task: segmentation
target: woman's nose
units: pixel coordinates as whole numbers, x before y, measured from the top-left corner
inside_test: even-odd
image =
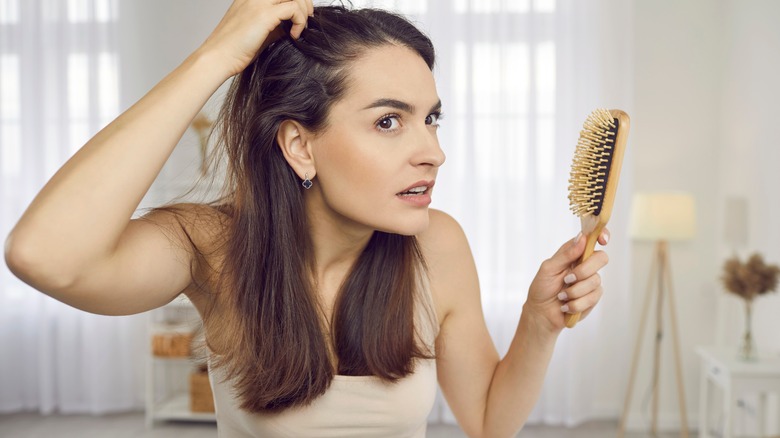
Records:
[[[418,146],[414,160],[416,165],[430,165],[434,167],[439,167],[445,162],[446,156],[439,144],[438,138],[435,131],[430,128],[432,127],[425,125],[425,133],[421,133],[422,138],[418,140]]]

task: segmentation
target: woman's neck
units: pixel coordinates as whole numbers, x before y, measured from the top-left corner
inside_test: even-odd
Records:
[[[337,213],[325,205],[320,196],[306,196],[306,207],[310,233],[314,254],[314,267],[313,274],[316,285],[340,285],[346,275],[366,246],[373,235],[374,230],[362,224],[357,223]]]

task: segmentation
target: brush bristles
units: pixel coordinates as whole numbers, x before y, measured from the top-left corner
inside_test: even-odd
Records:
[[[572,164],[569,182],[569,192],[570,208],[573,213],[579,217],[593,214],[598,215],[604,196],[615,139],[617,126],[610,112],[605,109],[597,109],[589,115],[583,126],[575,152]]]

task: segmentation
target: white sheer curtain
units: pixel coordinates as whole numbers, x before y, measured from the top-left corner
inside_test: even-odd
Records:
[[[34,196],[59,167],[92,135],[118,114],[118,78],[115,30],[117,0],[0,0],[0,206],[0,236],[5,237]],[[102,413],[140,407],[143,398],[139,392],[146,335],[144,317],[106,317],[81,312],[37,292],[14,277],[2,263],[0,274],[0,412],[35,410],[43,413],[58,412]]]
[[[567,182],[571,159],[579,131],[587,114],[597,107],[621,108],[630,112],[630,3],[617,0],[366,0],[353,3],[397,10],[413,18],[434,40],[438,56],[435,74],[444,109],[440,140],[448,158],[438,177],[434,206],[456,216],[468,235],[478,268],[487,323],[499,351],[503,356],[514,334],[527,289],[541,261],[579,231],[579,222],[568,212]],[[591,418],[618,417],[623,394],[628,321],[629,249],[625,228],[628,214],[618,209],[610,225],[614,238],[609,248],[612,263],[603,273],[606,296],[589,318],[560,337],[539,404],[529,422],[574,425]],[[454,423],[451,412],[441,400],[430,420]],[[631,177],[624,172],[617,205],[627,206]]]

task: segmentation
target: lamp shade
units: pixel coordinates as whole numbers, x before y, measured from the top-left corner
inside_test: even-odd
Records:
[[[693,196],[687,193],[677,192],[646,192],[635,194],[633,198],[630,231],[631,237],[636,240],[657,241],[657,240],[680,241],[694,239],[696,232],[696,221],[695,202]]]

